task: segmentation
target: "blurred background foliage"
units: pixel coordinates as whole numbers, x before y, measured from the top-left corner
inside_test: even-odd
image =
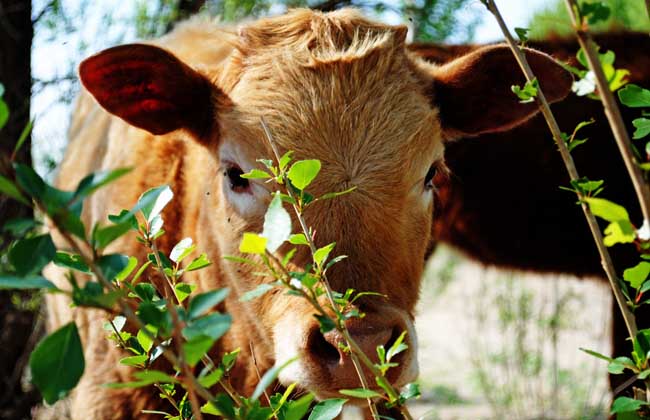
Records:
[[[597,23],[592,29],[598,31],[617,31],[624,30],[643,31],[647,32],[650,28],[644,3],[644,0],[601,0],[609,6],[611,13],[609,17],[606,21]],[[531,28],[530,37],[537,39],[542,39],[551,36],[569,36],[572,32],[570,21],[564,1],[551,1],[548,6],[535,13],[531,19],[529,27]]]

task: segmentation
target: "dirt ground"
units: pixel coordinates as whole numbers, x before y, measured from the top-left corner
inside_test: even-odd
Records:
[[[416,319],[419,347],[420,379],[422,398],[411,407],[416,418],[429,420],[506,419],[604,419],[609,397],[605,363],[579,350],[585,347],[608,355],[610,350],[610,295],[606,283],[567,276],[547,276],[519,273],[510,273],[477,265],[444,248],[429,264]]]

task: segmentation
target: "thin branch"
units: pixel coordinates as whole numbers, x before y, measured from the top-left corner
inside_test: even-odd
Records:
[[[603,237],[597,222],[589,207],[583,200],[583,194],[576,192],[581,203],[581,207],[585,216],[600,255],[601,263],[606,274],[618,305],[624,319],[630,337],[634,339],[637,334],[637,328],[634,316],[627,304],[618,282],[618,278],[610,255],[603,241]],[[549,127],[560,153],[571,180],[575,181],[580,178],[572,157],[561,135],[561,131],[546,99],[541,86],[539,86],[536,101]],[[481,0],[487,8],[494,16],[505,37],[507,43],[511,49],[522,71],[529,83],[536,78],[522,51],[508,29],[496,5],[494,0]]]
[[[180,367],[182,364],[176,354],[167,347],[163,345],[158,338],[149,331],[130,306],[126,303],[122,297],[119,297],[116,302],[122,314],[134,325],[140,330],[158,347],[162,349],[163,355],[172,365]],[[73,250],[91,270],[100,283],[107,289],[111,291],[118,290],[112,282],[107,279],[91,257],[90,259],[81,248],[76,240],[61,226],[58,223],[55,219],[51,219],[58,231]],[[194,374],[191,372],[184,372],[187,386],[193,388],[203,398],[208,401],[214,401],[214,396],[200,384]],[[36,206],[43,214],[47,214],[44,208],[40,203],[36,202]],[[83,243],[88,246],[86,242]]]
[[[340,322],[335,322],[336,328],[343,336],[347,344],[351,351],[351,356],[355,354],[359,357],[351,357],[354,367],[357,372],[363,388],[368,389],[366,379],[361,366],[359,360],[371,371],[374,376],[379,377],[384,376],[363,351],[349,333],[344,323]],[[310,248],[312,255],[317,251],[317,249],[303,216],[301,210],[297,207],[298,200],[291,188],[286,188],[288,195],[292,198],[293,202],[292,206]],[[264,119],[265,118],[261,118],[261,122],[266,138],[270,145],[277,161],[280,162],[280,155],[271,133]],[[326,294],[328,300],[332,308],[336,308],[336,304],[334,298],[333,293],[325,272],[322,272],[321,278]],[[391,399],[396,400],[399,398],[399,394],[387,380],[383,382],[388,385],[386,391]],[[378,419],[380,418],[373,400],[369,398],[367,400],[373,418]],[[404,405],[398,405],[403,416],[408,420],[412,420],[410,413]],[[326,315],[324,311],[315,298],[313,300],[322,313]],[[287,178],[285,173],[284,179],[286,185],[290,182]]]
[[[597,48],[588,30],[588,26],[578,14],[579,9],[576,0],[564,0],[579,43],[586,55],[590,68],[594,73],[600,99],[604,107],[605,112],[620,152],[623,158],[630,177],[633,183],[643,215],[645,223],[650,223],[650,188],[645,181],[641,170],[632,150],[633,146],[628,134],[619,108],[608,83],[599,59]]]

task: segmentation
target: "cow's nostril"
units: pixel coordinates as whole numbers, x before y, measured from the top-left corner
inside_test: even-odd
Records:
[[[335,347],[332,343],[328,342],[318,328],[313,328],[307,342],[307,349],[312,356],[325,363],[339,363],[340,359],[340,354],[339,349]]]

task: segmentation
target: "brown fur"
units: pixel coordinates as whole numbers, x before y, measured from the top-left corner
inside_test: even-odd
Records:
[[[473,135],[507,129],[529,118],[536,111],[532,106],[515,115],[509,111],[518,102],[514,96],[494,91],[493,79],[503,80],[502,88],[520,79],[510,56],[503,53],[505,47],[491,47],[451,66],[433,66],[411,55],[404,47],[405,29],[370,22],[351,9],[326,14],[298,9],[283,16],[260,20],[245,27],[239,34],[192,20],[156,43],[166,49],[144,44],[107,50],[85,61],[79,69],[84,85],[103,107],[140,128],[136,128],[99,110],[86,92],[81,95],[73,122],[69,149],[59,175],[58,186],[70,189],[88,172],[123,166],[134,166],[133,173],[95,194],[84,207],[83,218],[87,226],[106,221],[106,216],[132,206],[144,189],[168,183],[177,196],[163,215],[167,232],[160,246],[165,253],[182,238],[190,235],[213,262],[212,266],[184,279],[198,285],[200,291],[229,286],[232,292],[224,307],[235,319],[232,329],[214,350],[215,354],[239,347],[243,349],[232,379],[239,392],[249,393],[257,380],[248,345],[253,343],[259,370],[266,370],[289,349],[302,357],[281,374],[281,382],[297,381],[320,397],[335,395],[338,388],[358,386],[346,355],[335,366],[325,363],[314,347],[338,340],[331,336],[320,337],[308,303],[276,291],[244,305],[237,298],[264,280],[252,275],[250,267],[223,261],[222,255],[237,255],[242,232],[261,232],[267,195],[243,210],[223,177],[219,154],[233,149],[248,162],[273,155],[259,125],[264,116],[281,152],[293,149],[297,158],[320,158],[324,169],[309,189],[316,195],[357,186],[355,193],[314,205],[304,214],[320,245],[336,241],[335,253],[350,256],[328,273],[333,289],[383,292],[388,299],[369,299],[360,306],[369,316],[349,323],[363,348],[372,349],[396,331],[409,330],[409,349],[390,377],[399,384],[413,378],[417,369],[412,321],[426,251],[431,240],[433,199],[423,180],[431,165],[443,166],[443,140],[461,132]],[[103,382],[129,379],[130,369],[116,365],[123,353],[105,341],[100,312],[71,310],[64,296],[49,297],[50,329],[73,317],[79,321],[86,350],[87,372],[70,400],[73,418],[143,418],[139,409],[155,407],[155,393],[130,394],[101,388]],[[553,102],[565,97],[572,79],[546,56],[529,50],[530,58],[538,64],[543,83],[559,87],[548,96]],[[461,97],[490,106],[499,118],[471,125],[481,114],[466,114]],[[107,252],[120,252],[144,258],[143,251],[129,236],[111,245]],[[465,112],[469,125],[464,129],[462,120],[440,121],[439,116]],[[50,266],[49,273],[64,288],[63,272]],[[296,270],[308,260],[303,250],[294,260]],[[436,96],[436,83],[444,87],[446,96]],[[206,108],[213,114],[211,123],[205,124]],[[264,191],[271,187],[260,183],[254,191]],[[493,77],[476,71],[491,68]],[[485,81],[477,87],[473,78]]]

